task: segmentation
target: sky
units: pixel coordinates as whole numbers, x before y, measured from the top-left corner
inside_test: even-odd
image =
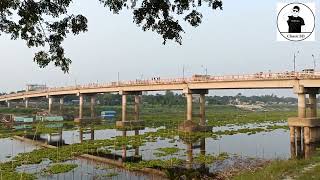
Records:
[[[1,69],[0,92],[9,92],[24,89],[27,83],[45,84],[50,87],[89,83],[94,82],[104,82],[117,81],[118,71],[121,80],[149,79],[153,77],[169,78],[182,77],[183,67],[185,67],[185,76],[191,76],[195,74],[204,74],[206,67],[210,75],[246,74],[264,71],[280,72],[293,70],[293,54],[297,51],[301,52],[297,55],[297,69],[312,68],[313,64],[312,54],[314,54],[320,71],[319,30],[316,25],[316,42],[276,42],[277,27],[276,23],[277,17],[276,7],[278,2],[286,2],[271,0],[266,1],[246,0],[237,1],[231,0],[223,0],[224,10],[213,11],[208,8],[203,8],[203,22],[199,27],[194,28],[185,23],[181,22],[185,31],[182,45],[169,41],[166,46],[162,44],[163,40],[158,34],[143,31],[133,23],[132,12],[124,11],[118,15],[113,14],[96,0],[75,0],[70,11],[76,14],[81,13],[88,18],[88,32],[75,36],[69,36],[64,43],[66,54],[72,61],[69,74],[65,74],[58,68],[52,65],[42,70],[33,62],[34,50],[27,47],[24,41],[19,40],[13,41],[7,36],[0,36],[0,55]],[[282,96],[294,96],[291,90],[231,90],[227,91],[211,91],[211,95],[234,95],[240,92],[245,95],[276,94]]]

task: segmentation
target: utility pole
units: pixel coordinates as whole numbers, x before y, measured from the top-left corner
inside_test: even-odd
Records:
[[[185,66],[183,64],[183,73],[182,71],[183,75],[183,81],[185,78]]]
[[[118,84],[119,86],[120,78],[120,72],[118,72],[117,75]]]
[[[205,72],[206,77],[208,75],[207,68],[205,66],[201,65],[202,68],[204,68]]]
[[[314,71],[316,71],[316,62],[314,54],[312,54],[313,60],[314,69],[313,67]]]
[[[295,54],[294,52],[294,57],[293,61],[294,65],[294,72],[296,72],[296,54],[299,54],[299,52],[298,50]]]

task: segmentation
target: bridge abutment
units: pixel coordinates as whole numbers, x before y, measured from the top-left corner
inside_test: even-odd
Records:
[[[301,86],[298,87],[300,88],[294,88],[296,94],[298,94],[298,117],[289,118],[288,120],[288,124],[290,129],[290,139],[291,143],[293,143],[300,144],[302,140],[305,144],[320,142],[320,120],[317,116],[317,102],[316,95],[319,94],[319,88],[305,88]],[[306,99],[306,95],[308,95],[308,99]]]

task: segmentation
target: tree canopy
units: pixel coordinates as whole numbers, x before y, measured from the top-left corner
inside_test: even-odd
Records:
[[[68,34],[77,35],[88,30],[88,21],[86,17],[80,14],[70,14],[68,13],[72,0],[0,0],[0,36],[4,33],[10,35],[13,40],[20,39],[25,40],[28,47],[35,47],[41,49],[34,55],[34,61],[42,68],[47,66],[51,63],[60,68],[65,72],[69,72],[69,67],[72,61],[66,56],[62,43]],[[181,35],[184,31],[178,19],[182,17],[191,26],[196,27],[201,24],[203,15],[197,9],[205,4],[211,9],[222,9],[222,4],[221,0],[97,0],[104,6],[116,15],[123,10],[131,10],[133,14],[133,22],[140,26],[143,31],[152,31],[162,36],[164,45],[167,40],[172,40],[182,45],[182,39]]]

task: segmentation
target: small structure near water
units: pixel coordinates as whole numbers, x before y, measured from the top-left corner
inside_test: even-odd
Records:
[[[102,111],[101,114],[101,118],[104,119],[109,119],[110,120],[115,118],[117,113],[115,112],[117,111]]]
[[[63,116],[55,115],[51,114],[47,112],[38,112],[36,116],[36,121],[49,122],[64,121],[64,117]]]

